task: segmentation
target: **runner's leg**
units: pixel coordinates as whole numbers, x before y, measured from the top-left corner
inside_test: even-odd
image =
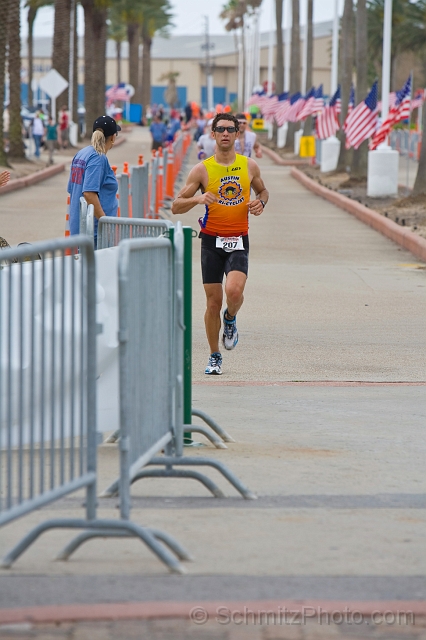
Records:
[[[228,315],[235,316],[243,304],[244,298],[244,290],[247,279],[247,277],[243,272],[237,271],[230,271],[227,275],[226,279],[225,290],[227,305]]]
[[[210,348],[210,353],[219,352],[219,335],[221,324],[220,314],[222,305],[223,295],[222,285],[218,283],[213,284],[204,284],[207,305],[204,318],[207,338]]]

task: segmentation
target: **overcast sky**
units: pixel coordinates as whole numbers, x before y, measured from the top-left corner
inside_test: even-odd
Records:
[[[210,34],[222,34],[226,33],[223,22],[219,19],[219,15],[226,0],[171,0],[174,16],[173,21],[175,25],[170,32],[176,35],[199,34],[203,33],[205,28],[204,16],[208,16],[209,20]],[[44,7],[38,11],[33,33],[37,36],[47,36],[53,34],[53,7]],[[314,22],[319,22],[333,19],[335,0],[314,0]],[[263,0],[261,20],[261,31],[269,31],[271,22],[271,13],[276,0]],[[26,9],[22,11],[22,36],[27,36]],[[79,5],[78,31],[82,36],[83,30],[83,11]],[[300,0],[301,8],[301,23],[306,22],[306,0]],[[343,7],[343,0],[338,0],[340,14]],[[285,0],[285,3],[291,1]]]

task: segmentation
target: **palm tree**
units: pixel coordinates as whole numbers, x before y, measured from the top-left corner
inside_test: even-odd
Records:
[[[85,55],[85,97],[86,119],[86,137],[91,137],[92,131],[92,125],[95,119],[105,111],[105,85],[106,75],[105,71],[106,51],[107,25],[106,21],[107,17],[107,7],[103,0],[81,0],[84,9],[85,23],[84,45]]]
[[[352,79],[354,57],[353,44],[353,0],[345,0],[342,21],[341,33],[340,60],[340,71],[341,77],[340,81],[342,93],[342,105],[341,120],[344,124],[347,115]],[[337,171],[345,171],[348,164],[348,153],[345,147],[345,135],[342,128],[340,134],[341,144]],[[358,91],[358,101],[365,98],[361,96]]]
[[[126,39],[126,27],[121,14],[116,5],[114,5],[108,9],[108,37],[114,41],[116,46],[116,52],[117,74],[116,80],[117,84],[120,84],[122,80],[121,65],[122,58],[121,57],[121,45]]]
[[[0,88],[5,86],[6,49],[7,43],[7,30],[9,7],[9,0],[0,0],[0,15],[3,17],[0,21]],[[3,139],[3,117],[0,117],[0,166],[8,166],[6,154],[4,150]],[[3,114],[3,101],[1,101],[1,114]]]
[[[171,6],[169,0],[144,0],[143,5],[141,34],[143,47],[142,56],[142,73],[141,84],[138,93],[145,108],[151,103],[151,52],[152,40],[155,34],[158,33],[164,36],[168,34],[168,27],[172,25],[172,21]]]
[[[21,159],[25,158],[25,153],[22,135],[21,102],[21,57],[20,50],[21,46],[20,35],[20,4],[19,0],[9,0],[8,29],[8,39],[9,51],[8,62],[10,89],[10,102],[9,106],[10,120],[9,137],[10,141],[9,154],[11,158]]]
[[[52,67],[64,78],[69,82],[70,31],[70,24],[71,4],[71,0],[55,0],[54,3],[55,10],[54,15],[54,31],[53,42]],[[64,104],[68,104],[68,88],[63,93],[58,96],[56,102],[58,110]],[[51,113],[52,117],[56,120],[57,114]]]
[[[368,49],[367,26],[367,17],[366,0],[358,0],[356,10],[356,84],[358,96],[361,98],[367,95],[368,87]],[[366,139],[359,148],[353,151],[351,171],[351,176],[361,179],[367,178],[368,155],[368,142]]]
[[[307,91],[312,85],[313,50],[313,0],[308,0],[307,22],[305,36],[307,39],[307,49],[306,72],[306,88],[302,89]],[[303,131],[303,136],[311,135],[312,129],[312,116],[309,116],[305,121]]]
[[[301,87],[300,64],[300,21],[299,0],[292,0],[292,16],[291,39],[291,50],[290,73],[290,93],[293,94],[300,91]],[[293,152],[294,148],[294,137],[296,130],[301,126],[297,123],[288,122],[288,128],[285,149]]]
[[[246,9],[245,4],[242,0],[230,0],[223,6],[219,17],[225,21],[225,30],[235,33],[234,34],[236,50],[241,57],[238,61],[237,68],[245,69],[245,50],[246,52],[244,31],[245,19],[245,13]],[[242,83],[241,87],[242,91],[242,96],[238,95],[238,101],[239,109],[243,110],[244,105],[245,87],[245,74],[243,71],[242,76]],[[240,30],[240,34],[241,50],[239,50],[238,41],[238,30]]]

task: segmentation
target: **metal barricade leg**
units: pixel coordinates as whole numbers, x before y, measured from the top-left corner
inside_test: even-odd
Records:
[[[84,531],[77,536],[72,540],[60,551],[54,560],[61,561],[67,561],[72,554],[85,542],[95,538],[118,537],[133,537],[132,533],[122,530],[110,530],[95,529]],[[193,561],[194,557],[171,536],[160,530],[149,528],[148,531],[158,540],[164,543],[176,556],[179,560],[186,561]]]
[[[50,529],[57,528],[67,528],[93,529],[101,531],[103,537],[116,536],[116,531],[123,531],[128,535],[140,538],[157,557],[172,571],[176,573],[186,573],[185,568],[181,566],[178,560],[165,548],[159,543],[156,536],[148,529],[135,524],[129,521],[106,519],[90,521],[73,519],[53,519],[40,524],[36,527],[6,554],[1,563],[1,568],[9,568],[41,534]],[[80,544],[91,537],[91,536],[80,541]],[[177,542],[174,541],[177,546],[179,546]]]

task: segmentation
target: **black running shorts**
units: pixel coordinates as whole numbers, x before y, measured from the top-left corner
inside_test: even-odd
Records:
[[[202,241],[201,250],[201,264],[203,284],[214,284],[218,283],[222,284],[224,275],[232,271],[238,271],[248,275],[248,270],[249,240],[248,236],[243,236],[243,241],[244,249],[231,252],[227,252],[220,248],[216,248],[216,237],[201,232],[200,235]]]

